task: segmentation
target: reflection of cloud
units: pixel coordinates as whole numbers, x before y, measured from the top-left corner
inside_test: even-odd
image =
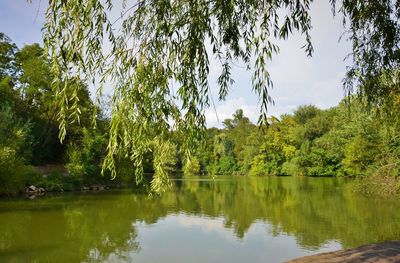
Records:
[[[210,234],[217,234],[221,237],[229,241],[236,241],[238,240],[233,233],[232,230],[228,229],[224,226],[224,222],[222,218],[217,218],[197,217],[185,215],[181,214],[177,216],[177,223],[181,226],[185,228],[200,228],[203,233]]]
[[[216,219],[212,219],[196,217],[179,216],[178,218],[178,222],[181,226],[186,227],[194,227],[199,226],[205,230],[210,232],[213,231],[218,231],[225,230],[222,220],[218,218]]]

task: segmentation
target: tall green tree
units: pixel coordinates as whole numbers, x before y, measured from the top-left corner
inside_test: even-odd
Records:
[[[114,159],[117,152],[130,157],[136,166],[142,166],[144,155],[155,141],[170,143],[169,130],[173,128],[187,135],[183,145],[188,155],[192,153],[201,128],[205,127],[205,109],[209,106],[210,96],[208,81],[210,58],[220,62],[221,73],[218,79],[219,99],[225,99],[232,81],[231,66],[234,61],[241,60],[253,71],[253,89],[260,99],[260,123],[267,123],[266,110],[271,99],[267,90],[272,84],[266,64],[280,48],[273,42],[277,39],[287,39],[291,33],[297,31],[305,36],[305,50],[307,55],[312,55],[313,49],[310,33],[312,26],[310,12],[311,0],[246,1],[242,0],[228,1],[160,1],[148,0],[131,3],[124,1],[121,16],[113,20],[110,15],[117,8],[113,0],[86,0],[82,1],[66,0],[51,0],[48,7],[44,35],[47,51],[51,57],[51,70],[55,78],[53,88],[61,108],[58,117],[61,122],[61,140],[65,134],[67,112],[72,109],[78,119],[80,109],[67,101],[77,101],[76,85],[62,85],[67,82],[83,76],[86,82],[98,83],[98,94],[101,94],[104,83],[111,80],[116,85],[113,94],[108,152],[103,168],[115,171]],[[351,92],[354,87],[372,103],[378,104],[381,98],[387,98],[392,88],[377,86],[371,79],[385,71],[399,68],[399,12],[398,3],[392,0],[374,1],[345,0],[341,2],[330,0],[334,13],[343,13],[348,38],[353,42],[352,59],[346,82],[347,91]],[[112,46],[108,52],[102,48],[105,44]],[[157,138],[152,137],[155,126]],[[130,134],[137,134],[135,139],[130,138]],[[138,178],[143,169],[138,169]]]
[[[18,50],[17,46],[13,43],[9,37],[3,33],[0,32],[0,80],[6,77],[7,76],[11,77],[14,79],[16,77],[17,73],[17,68],[15,59],[15,55]]]

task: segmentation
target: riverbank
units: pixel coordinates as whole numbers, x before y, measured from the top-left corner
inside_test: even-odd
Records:
[[[390,241],[378,244],[366,245],[357,248],[340,250],[332,252],[318,254],[316,255],[303,257],[288,261],[286,263],[302,263],[321,262],[328,263],[365,262],[382,262],[380,263],[389,262],[400,262],[400,241]]]
[[[50,191],[42,187],[38,187],[34,185],[30,186],[26,187],[24,195],[28,198],[29,199],[34,199],[38,197],[41,197],[47,194],[56,193],[64,193],[63,185],[59,185],[58,189],[54,189],[50,190]],[[84,185],[80,188],[72,189],[67,190],[67,192],[97,192],[110,190],[121,189],[127,188],[127,186],[122,184],[115,184],[111,186],[99,184],[93,184],[91,185]],[[20,195],[23,195],[21,192]]]
[[[58,192],[71,191],[76,192],[101,191],[111,189],[118,189],[130,187],[137,187],[135,182],[133,176],[118,177],[112,181],[109,176],[102,177],[99,173],[97,176],[83,177],[71,176],[64,165],[58,164],[40,166],[29,166],[21,177],[20,187],[16,188],[14,192],[0,193],[0,197],[5,197],[26,195],[28,197],[33,196],[40,196],[50,192]],[[389,198],[397,198],[400,194],[400,177],[392,176],[370,175],[372,176],[360,178],[345,177],[340,177],[340,179],[350,179],[347,189],[351,191],[365,196],[369,196]],[[146,182],[151,181],[152,173],[145,173]],[[143,184],[144,188],[148,190],[148,185]],[[298,178],[314,178],[312,177],[304,176]]]
[[[86,178],[81,176],[73,176],[69,174],[65,166],[61,164],[47,164],[49,165],[37,166],[27,166],[20,175],[20,179],[14,188],[4,191],[0,191],[0,197],[25,196],[30,199],[45,195],[47,193],[77,192],[100,191],[125,188],[130,186],[134,183],[128,180],[119,180],[120,178],[112,180],[107,176],[98,175]]]
[[[361,193],[365,195],[380,196],[384,196],[388,197],[393,196],[400,196],[400,177],[396,176],[388,175],[384,176],[375,174],[368,177],[362,178],[357,179],[352,182],[352,190],[356,192]]]

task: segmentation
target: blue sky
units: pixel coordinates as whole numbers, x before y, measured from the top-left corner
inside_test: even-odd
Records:
[[[344,60],[345,56],[351,51],[351,43],[339,39],[343,31],[342,20],[340,16],[333,17],[328,0],[317,0],[312,5],[311,15],[313,23],[312,37],[315,51],[312,58],[307,57],[301,47],[305,43],[304,38],[298,34],[290,37],[289,40],[278,42],[281,50],[279,54],[275,56],[268,66],[274,85],[270,93],[276,104],[269,107],[269,115],[279,116],[284,113],[290,113],[300,105],[307,104],[313,104],[321,108],[328,108],[334,106],[342,99],[344,94],[341,82],[344,76],[347,64]],[[33,0],[31,4],[23,0],[0,0],[0,32],[4,32],[20,47],[24,45],[37,42],[42,44],[41,31],[44,21],[44,14],[47,0]],[[251,90],[251,72],[244,70],[238,62],[237,66],[233,66],[233,75],[235,82],[231,89],[226,101],[222,102],[216,101],[216,113],[212,107],[206,113],[208,126],[222,127],[221,123],[217,121],[217,115],[220,121],[231,116],[237,108],[242,108],[246,116],[255,122],[258,117],[259,109],[257,96]],[[216,81],[220,69],[215,62],[211,62],[210,85],[215,100],[218,96]]]

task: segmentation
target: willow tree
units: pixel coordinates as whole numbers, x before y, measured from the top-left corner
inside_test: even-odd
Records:
[[[224,100],[234,80],[231,71],[232,64],[240,60],[252,73],[252,89],[259,97],[260,115],[259,124],[266,122],[267,107],[272,101],[268,91],[272,84],[266,63],[280,50],[274,41],[288,38],[294,31],[304,35],[304,48],[306,55],[311,56],[313,51],[310,33],[312,26],[310,12],[311,0],[132,0],[49,0],[44,29],[45,44],[51,58],[51,71],[55,77],[53,85],[59,107],[60,135],[62,139],[65,135],[68,122],[79,120],[78,93],[71,80],[79,78],[97,87],[97,99],[101,99],[104,85],[112,85],[112,92],[108,153],[103,165],[103,170],[110,170],[115,177],[114,156],[119,155],[129,157],[136,169],[136,179],[141,180],[143,156],[147,152],[153,150],[155,171],[152,190],[161,190],[166,177],[162,159],[165,149],[169,149],[171,130],[180,133],[185,140],[183,147],[187,156],[191,154],[202,130],[205,126],[205,110],[212,100],[209,86],[210,60],[216,60],[220,65],[221,72],[217,80],[219,91],[219,100]],[[349,89],[384,70],[398,66],[398,53],[399,34],[398,19],[399,5],[390,0],[370,1],[344,0],[336,6],[336,0],[325,0],[330,2],[333,13],[342,13],[348,30],[347,35],[353,42],[352,62],[346,84]],[[380,96],[380,92],[369,87],[359,92],[365,92],[375,98]],[[66,112],[74,112],[69,117]]]

